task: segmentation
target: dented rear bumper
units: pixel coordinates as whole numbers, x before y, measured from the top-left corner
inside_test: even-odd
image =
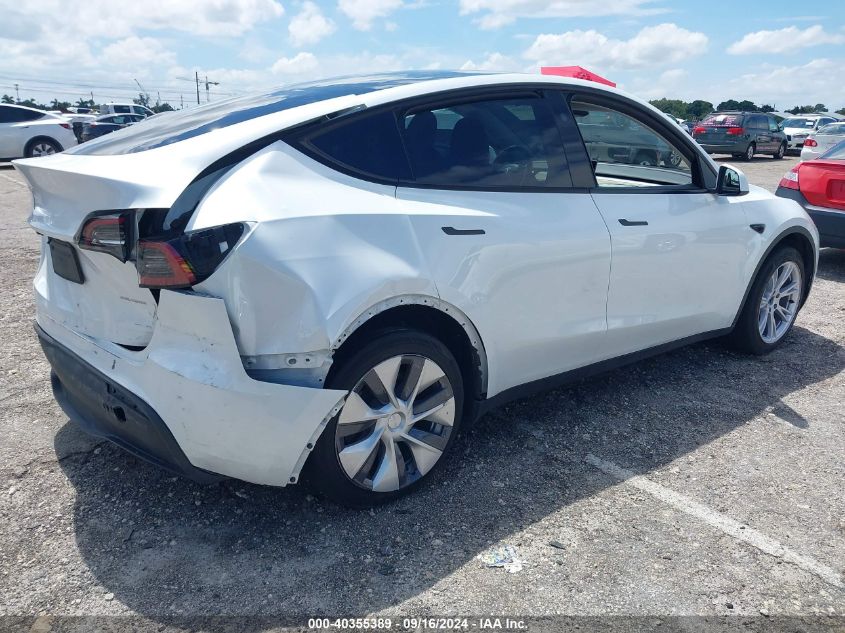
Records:
[[[67,414],[91,433],[107,438],[146,460],[199,481],[230,477],[260,484],[282,486],[296,481],[306,458],[329,419],[339,410],[346,393],[342,391],[274,384],[253,380],[244,370],[223,300],[187,292],[161,291],[154,333],[147,348],[135,352],[72,331],[50,316],[48,304],[39,303],[36,328],[53,371],[54,393]]]

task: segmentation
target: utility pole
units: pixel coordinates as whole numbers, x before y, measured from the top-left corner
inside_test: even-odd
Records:
[[[214,81],[210,81],[206,74],[205,79],[206,101],[208,104],[210,101],[210,85],[219,85],[219,82]]]
[[[199,105],[200,103],[200,95],[199,80],[198,71],[195,71],[196,87],[197,104]]]
[[[16,95],[16,101],[19,102],[20,102],[19,91],[19,84],[17,83],[14,84]]]

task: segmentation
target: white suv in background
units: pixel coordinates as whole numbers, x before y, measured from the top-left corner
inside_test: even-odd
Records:
[[[99,108],[100,115],[121,114],[135,114],[145,117],[149,117],[155,114],[152,110],[141,105],[130,103],[109,103],[100,105]]]
[[[7,159],[23,157],[36,157],[54,154],[77,144],[77,139],[73,131],[71,122],[65,117],[29,107],[7,104],[0,104],[0,158]]]

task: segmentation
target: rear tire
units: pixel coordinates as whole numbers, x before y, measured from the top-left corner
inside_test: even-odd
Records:
[[[303,480],[317,492],[340,504],[352,507],[366,507],[386,502],[411,492],[429,480],[442,464],[460,429],[464,403],[464,391],[460,367],[449,349],[439,340],[425,333],[409,329],[392,329],[376,334],[371,341],[338,363],[326,381],[327,387],[349,391],[344,407],[326,426],[304,468]]]
[[[748,146],[742,158],[747,162],[753,161],[753,157],[756,151],[756,144],[752,142]]]
[[[634,164],[645,166],[657,166],[657,158],[648,152],[644,151],[640,151],[635,154],[634,159]]]
[[[746,301],[735,328],[728,340],[735,348],[748,353],[759,355],[767,354],[780,345],[792,328],[803,298],[805,274],[803,258],[795,248],[783,247],[775,250],[762,265],[747,296]]]
[[[778,150],[774,155],[773,153],[773,158],[778,159],[783,159],[786,153],[786,143],[781,143]]]

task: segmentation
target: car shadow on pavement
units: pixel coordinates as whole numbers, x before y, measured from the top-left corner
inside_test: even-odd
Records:
[[[206,488],[172,476],[134,458],[110,444],[59,461],[76,490],[74,521],[76,542],[84,560],[104,590],[142,616],[164,623],[202,619],[205,629],[216,628],[203,616],[242,615],[290,621],[321,615],[364,615],[411,599],[467,564],[480,565],[475,555],[549,515],[616,482],[583,461],[589,453],[639,473],[648,473],[715,440],[766,411],[781,408],[784,396],[837,374],[845,368],[845,356],[837,343],[797,326],[781,348],[767,357],[749,357],[729,351],[718,342],[693,346],[509,405],[484,417],[465,434],[433,483],[412,496],[372,510],[352,511],[313,498],[300,486],[278,489],[231,481]],[[54,443],[58,455],[80,444],[82,432],[70,422],[59,430]],[[790,409],[787,420],[798,428],[812,424]]]
[[[731,163],[740,166],[744,163],[748,165],[748,162],[759,163],[783,163],[787,165],[790,158],[794,158],[795,156],[787,155],[782,160],[769,155],[755,154],[754,158],[750,161],[746,161],[741,157],[734,157],[731,155],[711,155],[711,158],[718,163]]]
[[[817,278],[832,281],[841,282],[845,282],[845,249],[840,249],[826,248],[819,251],[819,260]]]

